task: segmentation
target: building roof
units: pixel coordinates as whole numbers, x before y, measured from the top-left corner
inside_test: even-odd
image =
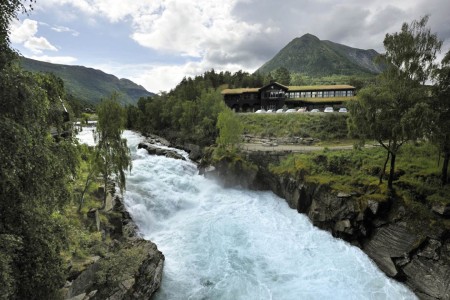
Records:
[[[237,88],[235,89],[225,89],[220,93],[223,94],[236,94],[251,93],[255,93],[259,91],[259,88]]]
[[[354,89],[356,88],[350,85],[326,85],[304,86],[285,86],[275,82],[271,84],[277,84],[288,89],[288,92],[305,91],[313,91],[334,90],[343,90]],[[225,89],[220,93],[224,95],[227,94],[234,94],[253,93],[257,93],[262,88],[238,88],[234,89]],[[264,86],[265,87],[269,85]]]

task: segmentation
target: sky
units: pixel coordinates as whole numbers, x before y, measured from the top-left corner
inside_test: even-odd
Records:
[[[143,86],[149,91],[156,93],[172,89],[185,77],[200,75],[208,70],[235,72],[239,70],[253,72],[270,59],[294,38],[310,33],[322,40],[328,40],[361,49],[373,49],[383,53],[383,41],[385,34],[400,31],[402,23],[416,20],[425,15],[430,15],[428,26],[444,42],[443,53],[450,49],[450,0],[375,0],[371,1],[349,0],[173,0],[37,0],[33,10],[27,15],[23,15],[12,24],[10,38],[13,47],[26,57],[54,63],[85,66],[101,70],[121,78],[127,78]]]

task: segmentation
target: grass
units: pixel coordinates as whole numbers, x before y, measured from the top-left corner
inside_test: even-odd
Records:
[[[276,174],[286,174],[296,178],[301,177],[308,182],[329,185],[334,191],[355,192],[365,195],[370,190],[370,198],[384,200],[387,190],[387,178],[384,178],[383,184],[379,185],[379,175],[386,156],[384,149],[376,147],[359,150],[325,151],[289,155],[277,165],[271,165],[269,170]],[[433,145],[426,143],[416,144],[410,143],[403,146],[402,151],[398,154],[396,167],[397,179],[394,183],[396,189],[401,196],[424,205],[429,205],[433,203],[441,203],[446,204],[450,203],[449,193],[450,186],[442,187],[439,180],[440,168],[437,163],[438,152]],[[386,173],[390,172],[388,165]]]
[[[327,140],[347,138],[348,133],[346,121],[347,122],[348,115],[344,114],[320,114],[298,113],[290,114],[236,114],[243,125],[244,129],[244,134],[254,135],[260,137],[312,137]]]
[[[85,182],[88,172],[88,163],[86,159],[89,148],[83,145],[80,166],[77,177],[73,183],[74,197],[69,205],[55,217],[59,218],[66,229],[67,235],[66,245],[61,254],[67,265],[71,266],[70,271],[73,275],[81,271],[91,263],[94,256],[105,256],[109,249],[110,239],[97,231],[93,220],[87,216],[87,212],[92,208],[100,208],[102,204],[101,196],[98,192],[98,188],[102,185],[97,181],[94,181],[89,187],[85,195],[85,201],[80,211],[78,211],[81,192],[84,188]],[[109,222],[105,212],[99,210],[100,218],[103,227],[109,227]]]

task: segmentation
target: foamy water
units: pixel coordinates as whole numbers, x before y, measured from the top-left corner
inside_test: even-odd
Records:
[[[257,192],[241,189],[223,188],[214,182],[197,174],[196,166],[190,162],[149,155],[144,149],[136,150],[137,143],[143,139],[137,134],[127,130],[124,135],[127,139],[133,155],[133,169],[127,178],[126,205],[144,237],[155,242],[166,257],[162,285],[155,299],[372,299],[416,299],[415,295],[403,285],[385,276],[361,250],[333,237],[328,233],[315,228],[306,217],[289,208],[285,201],[270,192]]]

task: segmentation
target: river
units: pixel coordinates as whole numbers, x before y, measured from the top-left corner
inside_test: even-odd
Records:
[[[191,162],[148,155],[145,149],[137,149],[137,144],[144,138],[128,130],[124,134],[132,151],[133,168],[127,179],[127,190],[125,194],[125,203],[144,238],[153,240],[166,257],[162,285],[154,299],[230,299],[418,299],[408,288],[384,275],[361,250],[333,237],[327,232],[315,228],[307,217],[289,208],[285,201],[270,192],[259,192],[236,188],[224,188],[212,180],[197,174],[196,166]]]

